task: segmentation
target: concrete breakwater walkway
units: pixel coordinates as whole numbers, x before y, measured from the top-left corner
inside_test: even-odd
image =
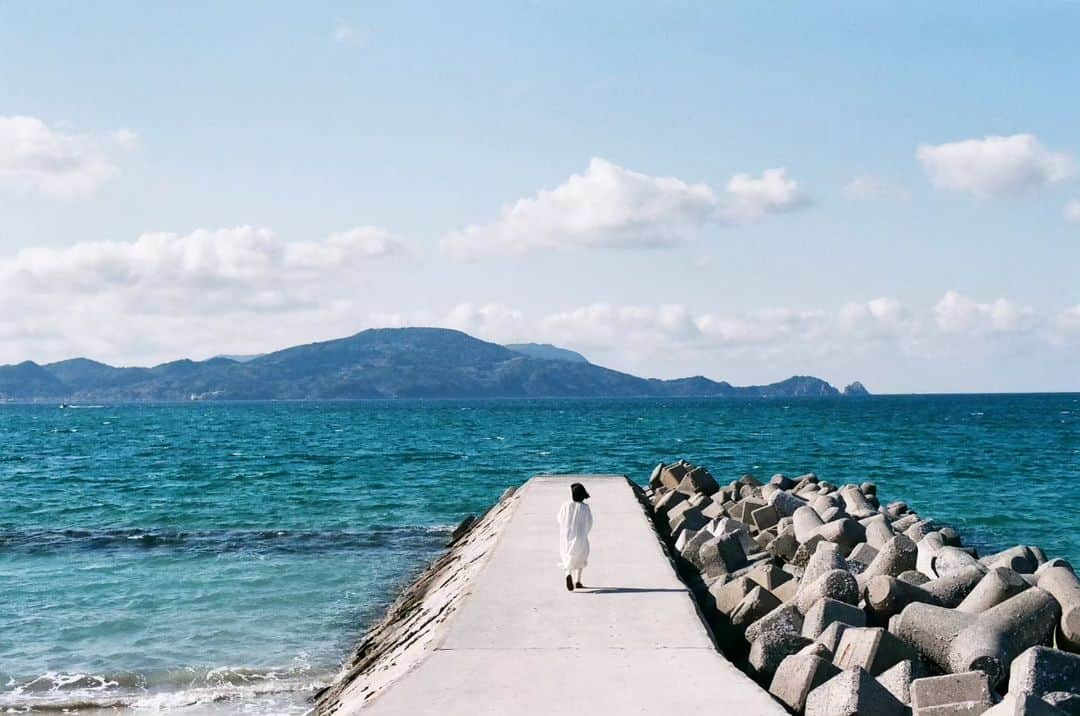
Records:
[[[630,482],[622,476],[562,475],[534,477],[514,494],[497,527],[486,526],[490,548],[471,559],[484,562],[468,579],[445,621],[421,620],[426,630],[440,630],[427,653],[387,684],[349,686],[364,675],[356,671],[316,701],[318,713],[349,714],[359,712],[380,716],[428,714],[450,715],[653,714],[688,713],[705,705],[714,713],[736,713],[740,716],[786,713],[770,696],[716,651],[685,585],[680,580]],[[573,481],[583,482],[591,494],[596,523],[591,537],[592,555],[583,579],[588,589],[568,593],[559,568],[555,516]],[[413,599],[423,601],[451,578],[439,578],[437,563],[429,592]]]

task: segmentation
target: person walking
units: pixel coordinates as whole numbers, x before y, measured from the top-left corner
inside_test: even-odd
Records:
[[[591,497],[581,483],[574,483],[570,486],[572,499],[562,504],[557,517],[560,530],[560,549],[562,565],[566,573],[565,581],[568,591],[583,588],[582,573],[587,564],[590,551],[588,535],[593,525],[593,518],[590,506],[584,502]]]

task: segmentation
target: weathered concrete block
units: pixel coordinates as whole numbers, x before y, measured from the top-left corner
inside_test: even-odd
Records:
[[[708,590],[713,599],[715,609],[722,614],[729,616],[756,585],[753,581],[746,577],[738,577],[726,583],[712,585]]]
[[[789,491],[796,487],[796,481],[782,474],[775,474],[770,479],[768,484],[776,487],[782,490]]]
[[[792,605],[786,604],[779,607],[755,622],[746,629],[745,637],[748,642],[753,642],[762,635],[770,632],[795,634],[800,636],[804,620],[802,614]]]
[[[1038,587],[1050,593],[1060,605],[1062,613],[1056,639],[1057,647],[1080,653],[1080,581],[1072,571],[1064,567],[1052,567],[1041,572],[1037,580]]]
[[[649,487],[655,490],[664,487],[663,482],[660,476],[665,466],[663,463],[659,463],[653,470],[648,481]]]
[[[753,671],[762,682],[769,683],[780,664],[786,657],[793,655],[811,642],[799,634],[792,634],[785,632],[765,632],[752,642],[747,660]]]
[[[1066,712],[1056,708],[1039,698],[1028,694],[1015,694],[1010,692],[998,704],[983,712],[983,716],[1063,716]]]
[[[698,570],[702,569],[699,557],[699,551],[701,547],[714,537],[709,532],[703,529],[695,531],[685,540],[680,553],[684,559],[691,563]]]
[[[807,697],[805,711],[806,716],[857,716],[861,715],[888,716],[906,716],[907,707],[897,699],[875,679],[863,669],[853,668],[842,672],[811,691]]]
[[[827,522],[816,530],[816,534],[828,541],[840,545],[845,555],[857,545],[865,541],[865,528],[858,522],[849,518],[841,518]]]
[[[831,511],[835,508],[842,508],[843,504],[842,500],[837,494],[825,492],[824,490],[820,490],[808,503],[823,520],[826,513]]]
[[[864,611],[856,606],[825,597],[813,605],[805,614],[802,632],[803,636],[813,639],[817,639],[829,625],[838,622],[854,627],[866,627],[866,616]]]
[[[956,529],[952,527],[946,526],[938,531],[941,536],[945,545],[955,547],[962,547],[962,542],[961,537]]]
[[[676,551],[682,554],[688,541],[697,535],[701,530],[682,530],[675,540],[674,545]]]
[[[897,520],[907,514],[910,510],[906,502],[902,501],[895,501],[888,504],[885,508],[885,514],[889,516],[891,520]]]
[[[1005,567],[994,567],[986,574],[956,608],[960,611],[970,613],[980,613],[1027,589],[1030,585],[1017,572]]]
[[[1039,561],[1031,549],[1024,545],[1018,545],[998,553],[984,557],[981,561],[987,568],[1006,567],[1020,574],[1033,574],[1039,566]]]
[[[817,656],[797,654],[784,658],[778,667],[769,688],[771,694],[795,712],[803,711],[808,693],[838,674],[839,670],[828,661]]]
[[[910,687],[913,680],[911,672],[913,660],[902,660],[877,676],[878,682],[883,686],[900,702],[910,705]]]
[[[822,512],[820,516],[823,522],[827,524],[843,518],[847,515],[841,507],[837,506],[838,507],[832,507]]]
[[[702,514],[701,510],[692,506],[684,510],[679,510],[679,506],[675,508],[676,515],[669,519],[670,528],[672,535],[677,537],[678,532],[688,529],[693,530],[699,530],[704,528],[708,524],[710,520]]]
[[[777,512],[780,517],[793,516],[794,512],[807,505],[806,501],[789,492],[778,491],[772,494],[769,499],[769,503]]]
[[[795,551],[795,553],[791,559],[791,564],[800,568],[805,568],[815,551],[819,543],[825,541],[821,535],[817,534],[813,534],[805,541],[801,543]]]
[[[791,575],[788,574],[771,562],[766,562],[758,565],[746,575],[751,579],[766,589],[773,591],[776,587],[793,579]]]
[[[786,561],[790,561],[794,556],[799,546],[793,530],[780,532],[777,537],[768,544],[766,551],[773,557]]]
[[[688,497],[683,493],[671,490],[664,493],[655,500],[654,505],[654,509],[657,514],[664,517],[670,514],[670,510],[679,504],[687,501]]]
[[[879,550],[890,540],[896,536],[885,515],[880,514],[867,519],[864,523],[867,544],[874,548]]]
[[[771,505],[767,505],[756,509],[750,515],[750,522],[759,530],[765,530],[777,524],[779,517],[776,509]]]
[[[723,535],[704,542],[697,551],[697,561],[690,560],[700,570],[711,576],[712,575],[731,572],[746,566],[747,560],[741,545],[736,536],[732,535]]]
[[[676,489],[687,494],[700,493],[711,495],[719,491],[720,487],[711,474],[704,467],[695,467],[684,475]]]
[[[812,507],[803,506],[793,512],[792,516],[795,534],[796,539],[801,543],[806,542],[815,531],[824,524],[819,515]]]
[[[854,605],[859,602],[859,589],[855,579],[850,572],[840,569],[834,569],[827,572],[808,585],[804,582],[800,587],[793,602],[797,609],[804,614],[818,601],[823,598],[828,598]]]
[[[936,556],[944,546],[944,542],[938,532],[930,532],[917,542],[917,548],[916,569],[923,574],[933,579],[939,575],[933,570],[933,562]]]
[[[1080,693],[1059,691],[1046,694],[1042,697],[1043,701],[1070,716],[1080,716]]]
[[[1075,574],[1075,570],[1071,564],[1065,559],[1056,557],[1048,560],[1039,566],[1035,573],[1034,577],[1039,577],[1044,571],[1057,567],[1062,567]]]
[[[858,582],[861,587],[865,587],[873,577],[881,575],[895,576],[905,571],[914,569],[917,555],[917,547],[911,539],[902,534],[895,536],[879,549],[878,554],[858,577]]]
[[[977,559],[964,549],[945,545],[935,556],[931,568],[938,578],[948,576],[973,566],[977,567],[983,572],[986,568]]]
[[[782,602],[787,603],[792,602],[796,596],[799,583],[798,579],[792,578],[792,579],[777,586],[771,590]]]
[[[931,520],[919,520],[904,530],[904,534],[917,543],[930,533],[938,530],[941,527]],[[900,529],[894,525],[894,530]]]
[[[907,605],[915,603],[923,603],[952,608],[958,605],[975,587],[982,578],[981,567],[974,566],[935,580],[930,580],[921,585],[916,585],[885,575],[874,577],[866,583],[865,595],[867,606],[879,620],[884,620],[901,612]]]
[[[917,655],[911,647],[892,634],[881,628],[850,628],[845,630],[834,655],[833,663],[843,670],[858,666],[873,675],[880,674],[901,661],[917,659]]]
[[[690,465],[680,460],[679,462],[664,466],[659,474],[658,478],[662,486],[671,490],[677,490],[682,479],[690,471]]]
[[[856,519],[860,519],[872,516],[877,513],[877,509],[868,500],[866,494],[854,485],[850,485],[843,488],[838,492],[844,503],[844,508],[847,514]]]
[[[911,684],[911,704],[914,716],[946,716],[950,714],[978,714],[990,708],[992,701],[986,674],[980,671],[971,671],[917,679]]]
[[[849,628],[855,628],[841,622],[833,622],[827,626],[814,641],[824,646],[829,652],[831,660],[835,654],[843,634]]]
[[[1020,654],[1013,660],[1010,668],[1009,689],[1010,694],[1025,693],[1040,697],[1053,692],[1080,690],[1080,656],[1063,651],[1042,646],[1033,646]]]
[[[738,501],[733,508],[728,511],[734,519],[738,520],[744,524],[750,522],[750,516],[753,511],[761,507],[765,506],[765,503],[757,499],[751,498],[745,498]]]
[[[931,581],[931,579],[917,570],[908,570],[896,576],[896,578],[900,581],[917,586],[923,585]]]
[[[865,542],[857,545],[848,555],[847,560],[849,564],[856,563],[862,566],[861,572],[872,563],[874,558],[878,555],[879,551],[868,543]]]
[[[823,541],[816,544],[813,552],[806,564],[802,576],[802,584],[807,586],[828,571],[836,569],[846,569],[846,563],[837,545]]]
[[[712,521],[725,516],[725,513],[722,504],[714,500],[710,500],[708,503],[700,508],[703,515],[708,519]]]
[[[744,598],[731,614],[731,623],[737,628],[744,629],[765,616],[774,609],[781,607],[781,601],[770,592],[757,584]]]
[[[1045,643],[1060,617],[1060,607],[1050,594],[1038,588],[1031,588],[978,615],[969,614],[928,604],[913,603],[903,609],[897,623],[897,634],[942,669],[952,673],[979,670],[987,674],[992,686],[996,686],[1005,675],[1013,659],[1029,647]]]

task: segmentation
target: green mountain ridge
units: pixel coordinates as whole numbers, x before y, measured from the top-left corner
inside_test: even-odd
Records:
[[[435,328],[388,328],[366,330],[349,337],[291,347],[242,361],[219,356],[205,361],[179,360],[152,367],[116,367],[81,357],[42,366],[31,361],[0,367],[0,399],[9,401],[118,402],[201,400],[314,400],[337,399],[594,397],[824,397],[840,395],[840,391],[822,379],[799,375],[771,385],[738,387],[699,376],[672,380],[648,379],[594,365],[578,353],[544,344],[520,344],[508,347],[486,342],[455,330]]]

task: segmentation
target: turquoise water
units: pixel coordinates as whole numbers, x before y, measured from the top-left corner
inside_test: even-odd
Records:
[[[0,708],[61,708],[84,704],[116,704],[183,713],[302,713],[311,690],[328,681],[364,627],[444,543],[450,529],[464,514],[484,510],[504,489],[538,472],[623,472],[643,481],[656,461],[685,457],[710,468],[718,478],[812,471],[834,482],[874,480],[885,499],[904,499],[922,513],[956,525],[968,541],[989,550],[1022,541],[1042,545],[1049,554],[1080,559],[1080,395],[898,397],[796,401],[546,401],[114,406],[61,410],[55,407],[0,406]]]

